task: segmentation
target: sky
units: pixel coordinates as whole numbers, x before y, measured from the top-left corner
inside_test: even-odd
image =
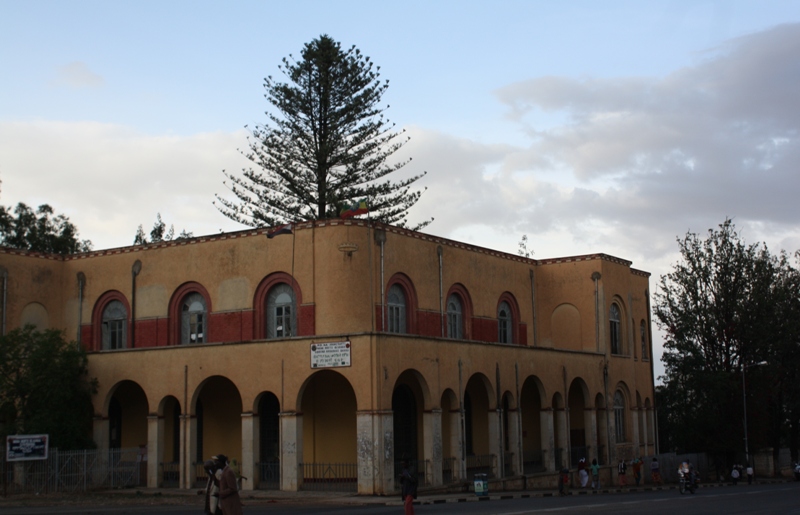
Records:
[[[304,44],[324,33],[369,55],[391,85],[384,97],[386,116],[411,138],[395,157],[414,159],[396,178],[428,172],[416,185],[426,190],[410,214],[410,223],[435,218],[423,232],[515,254],[523,234],[536,259],[604,252],[633,262],[633,267],[651,273],[651,292],[679,258],[676,240],[690,231],[703,234],[731,217],[748,243],[766,242],[772,252],[800,250],[800,58],[800,0],[718,1],[401,1],[95,1],[0,0],[0,204],[49,204],[68,217],[97,250],[130,245],[140,223],[148,233],[159,212],[166,224],[201,235],[245,228],[223,216],[213,204],[216,195],[234,199],[223,183],[223,170],[236,173],[249,164],[239,151],[247,148],[248,129],[267,122],[263,83],[266,76],[280,77],[281,58],[299,55]],[[661,354],[662,335],[655,331],[656,356]]]

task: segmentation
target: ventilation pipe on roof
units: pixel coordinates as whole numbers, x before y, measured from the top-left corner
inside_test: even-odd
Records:
[[[137,259],[134,263],[131,270],[132,276],[132,294],[131,317],[131,347],[135,349],[135,331],[136,309],[136,278],[140,272],[142,267],[141,261]]]
[[[443,288],[443,249],[440,244],[437,249],[439,272],[439,290],[440,304],[441,326],[441,336],[444,337],[445,335],[445,313],[444,309]]]
[[[82,305],[83,299],[84,289],[86,282],[86,275],[82,272],[78,272],[77,276],[79,292],[78,319],[77,336],[77,340],[78,348],[80,349],[82,341]]]
[[[374,235],[375,240],[380,246],[380,272],[381,304],[380,302],[381,310],[381,331],[386,332],[385,313],[385,294],[384,261],[384,249],[386,238],[385,230],[381,229],[376,229]]]

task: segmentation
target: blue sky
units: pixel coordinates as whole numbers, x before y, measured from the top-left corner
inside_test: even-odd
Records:
[[[603,252],[631,260],[634,267],[652,272],[651,288],[677,259],[675,238],[689,230],[702,233],[731,216],[749,242],[766,241],[774,251],[800,249],[800,173],[800,1],[460,2],[295,1],[291,2],[0,1],[0,203],[50,204],[70,217],[97,249],[129,245],[140,223],[148,231],[160,211],[166,222],[199,235],[242,228],[224,218],[213,206],[214,194],[227,195],[221,170],[237,171],[248,164],[236,149],[246,147],[246,126],[266,122],[263,77],[278,74],[279,61],[323,33],[372,57],[389,83],[387,117],[412,137],[398,157],[414,157],[404,173],[429,172],[419,185],[428,189],[412,212],[412,221],[436,217],[426,232],[513,253],[525,233],[536,258]]]

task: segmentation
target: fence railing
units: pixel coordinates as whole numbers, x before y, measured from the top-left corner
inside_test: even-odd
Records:
[[[302,478],[302,482],[301,489],[309,491],[333,491],[356,492],[358,488],[357,473],[357,463],[304,463],[299,465],[299,471]]]
[[[258,488],[265,490],[276,490],[280,489],[280,460],[276,458],[257,463],[256,466],[259,472],[259,479]]]
[[[545,471],[546,467],[544,460],[546,451],[542,450],[533,450],[529,451],[523,451],[523,474],[531,474]]]
[[[178,488],[180,485],[180,462],[163,462],[159,464],[159,468],[160,486],[164,488]]]
[[[484,455],[477,455],[467,456],[466,461],[466,466],[467,480],[471,480],[475,474],[486,474],[490,478],[496,477],[494,471],[496,467],[497,456],[493,454],[486,454]]]
[[[458,472],[455,468],[456,458],[452,457],[450,458],[443,458],[442,463],[442,480],[444,485],[449,484],[454,482],[458,480]]]
[[[146,461],[143,461],[138,448],[126,449],[62,451],[50,449],[47,460],[7,462],[4,453],[0,453],[0,463],[9,494],[25,493],[83,492],[94,489],[146,486]]]

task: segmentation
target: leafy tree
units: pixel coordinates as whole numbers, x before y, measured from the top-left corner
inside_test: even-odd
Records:
[[[157,214],[157,219],[150,233],[150,239],[148,240],[144,232],[141,223],[138,227],[134,240],[133,245],[144,245],[150,243],[156,243],[166,241],[185,239],[193,237],[193,233],[182,230],[176,239],[174,235],[175,232],[174,225],[170,225],[169,229],[167,232],[165,223],[162,219],[160,213]]]
[[[406,143],[385,118],[379,103],[389,84],[379,80],[379,69],[354,46],[346,50],[326,34],[304,45],[299,62],[290,55],[279,68],[290,82],[282,83],[270,76],[265,79],[266,98],[275,110],[267,113],[268,123],[253,129],[248,151],[242,154],[257,167],[242,170],[242,177],[223,171],[229,181],[224,182],[238,199],[231,201],[217,195],[215,205],[226,217],[249,226],[274,226],[288,221],[320,219],[338,216],[341,210],[362,199],[367,199],[372,218],[391,224],[405,225],[407,212],[418,200],[422,192],[409,189],[423,174],[394,182],[386,177],[404,167],[410,160],[390,164],[386,161]],[[427,225],[430,220],[414,228],[419,229]]]
[[[655,299],[655,312],[658,324],[666,333],[663,360],[665,367],[664,385],[657,390],[661,436],[664,448],[712,452],[720,462],[730,462],[743,447],[742,368],[746,367],[748,402],[748,438],[751,450],[773,444],[780,448],[782,432],[787,426],[785,394],[789,393],[784,380],[800,366],[796,350],[799,341],[797,294],[798,271],[790,265],[784,252],[774,257],[763,244],[747,245],[742,241],[731,220],[725,220],[717,230],[709,230],[706,240],[691,232],[678,241],[682,258],[669,273],[661,277]],[[768,363],[762,366],[753,366],[763,361]],[[783,370],[788,365],[793,371]]]
[[[527,235],[523,234],[518,245],[518,255],[526,258],[530,258],[534,254],[533,250],[528,248],[529,239],[528,239]]]
[[[32,326],[11,331],[0,339],[0,436],[11,434],[49,434],[52,446],[61,449],[81,449],[95,447],[90,435],[93,410],[91,397],[97,390],[97,380],[88,378],[87,359],[85,352],[73,342],[67,342],[62,332],[54,330],[38,331]]]
[[[79,240],[77,227],[70,222],[68,217],[61,214],[54,216],[54,209],[48,204],[41,204],[36,211],[20,201],[15,208],[0,206],[0,246],[4,246],[41,252],[60,254],[67,254],[90,251],[93,247],[90,240]]]

